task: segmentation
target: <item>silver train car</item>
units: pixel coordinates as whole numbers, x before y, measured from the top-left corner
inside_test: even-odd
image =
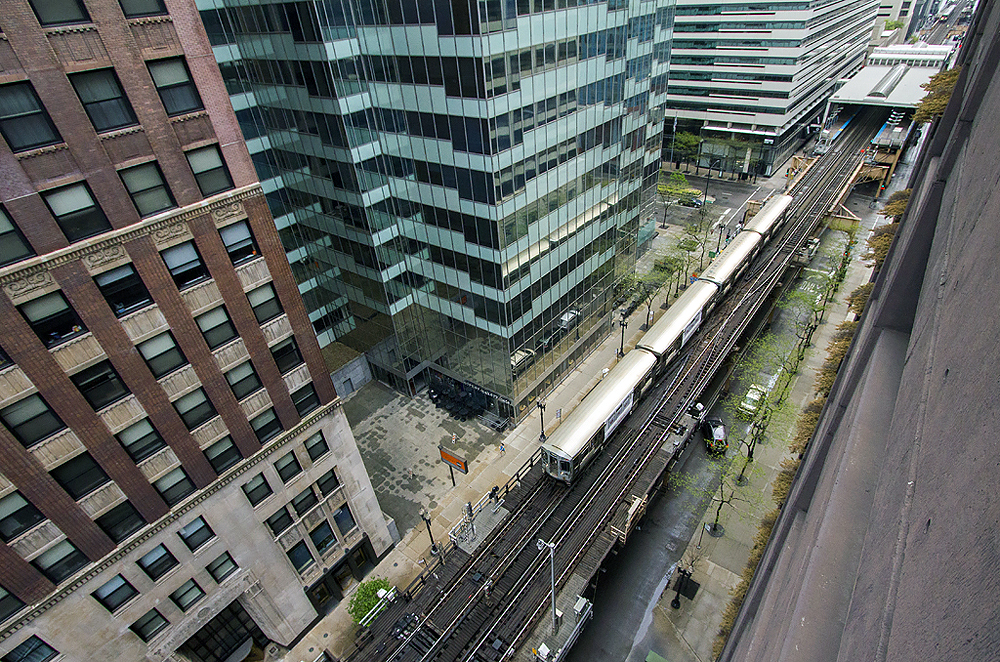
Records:
[[[614,431],[697,331],[703,321],[774,233],[783,226],[793,197],[779,194],[770,199],[742,230],[639,341],[583,400],[543,444],[541,453],[544,471],[555,480],[572,483],[601,449]]]

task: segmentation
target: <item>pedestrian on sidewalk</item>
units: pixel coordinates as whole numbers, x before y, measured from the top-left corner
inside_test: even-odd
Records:
[[[501,456],[505,455],[505,446],[503,442],[501,442],[499,446],[499,453]]]

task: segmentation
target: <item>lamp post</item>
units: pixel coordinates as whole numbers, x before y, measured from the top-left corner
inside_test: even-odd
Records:
[[[439,550],[433,538],[431,530],[431,520],[425,508],[421,508],[419,514],[425,523],[431,543],[431,554],[436,557],[439,553]]]
[[[553,622],[553,633],[557,628],[556,605],[555,580],[554,567],[554,554],[555,544],[538,539],[537,544],[538,551],[543,551],[546,547],[549,549],[550,563],[551,587],[552,618]]]
[[[540,419],[541,429],[539,440],[543,444],[546,440],[544,418],[545,402],[539,398],[538,407],[540,415]]]
[[[621,342],[620,349],[618,353],[618,357],[620,358],[624,357],[624,334],[628,324],[627,317],[627,312],[625,308],[621,308],[620,311],[621,317],[620,321],[621,331]]]
[[[672,608],[679,609],[680,605],[679,597],[683,587],[686,583],[687,578],[691,576],[691,572],[682,568],[677,569],[678,576],[676,582],[675,581],[676,594],[670,604]]]

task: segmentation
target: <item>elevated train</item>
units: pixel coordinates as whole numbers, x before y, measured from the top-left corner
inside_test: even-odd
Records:
[[[635,348],[628,352],[549,437],[542,447],[542,461],[545,472],[556,480],[570,484],[601,450],[614,431],[678,355],[689,340],[700,327],[702,322],[748,267],[759,252],[786,221],[788,209],[793,200],[792,196],[778,195],[771,198],[766,204],[652,327],[643,336]]]

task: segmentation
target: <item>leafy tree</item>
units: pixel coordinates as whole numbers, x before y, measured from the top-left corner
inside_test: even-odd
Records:
[[[903,189],[890,195],[882,209],[882,213],[886,216],[895,218],[897,221],[901,217],[907,208],[911,192],[911,189]]]
[[[901,29],[905,25],[903,21],[895,20],[887,20],[884,24],[884,30],[890,30]]]
[[[679,190],[685,190],[690,188],[685,175],[679,171],[674,171],[670,176],[670,185]]]
[[[681,278],[685,277],[686,269],[686,251],[675,245],[668,248],[665,255],[664,255],[656,261],[656,268],[665,274],[664,280],[668,290],[667,294],[669,298],[669,288],[670,284],[674,284],[674,297],[679,293]]]
[[[928,92],[918,104],[912,120],[917,123],[926,123],[943,114],[959,76],[960,66],[943,72],[932,77],[928,82],[920,86]]]
[[[682,162],[689,163],[694,161],[697,156],[700,139],[697,135],[687,132],[677,132],[674,138],[674,157],[676,162]]]
[[[375,578],[361,582],[351,597],[349,603],[347,610],[352,619],[355,623],[359,623],[379,602],[378,590],[390,590],[392,587],[388,580],[384,578]]]

